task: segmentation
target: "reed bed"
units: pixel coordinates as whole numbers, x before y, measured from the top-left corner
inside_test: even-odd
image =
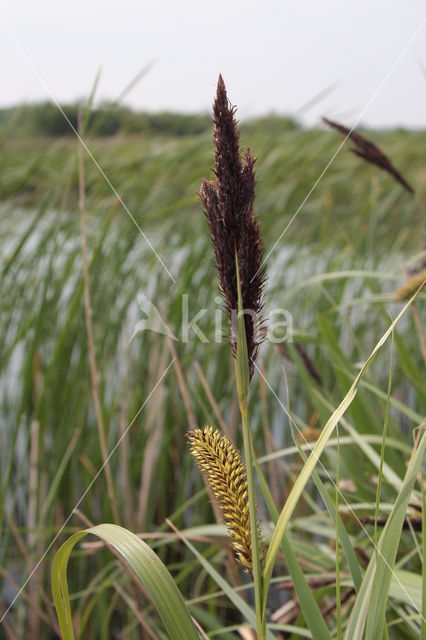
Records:
[[[210,132],[185,136],[144,134],[103,139],[86,137],[89,148],[176,282],[171,279],[93,163],[85,157],[88,264],[99,398],[108,452],[123,438],[109,461],[113,500],[104,474],[96,475],[103,462],[93,398],[85,313],[76,145],[74,139],[14,138],[11,131],[0,129],[0,230],[2,241],[0,324],[2,532],[0,546],[0,617],[8,607],[70,514],[71,518],[2,622],[0,636],[7,638],[55,638],[60,633],[50,592],[50,568],[54,552],[68,536],[89,525],[112,521],[140,535],[169,569],[190,612],[208,637],[248,638],[254,604],[252,580],[235,561],[225,526],[189,455],[185,432],[213,424],[242,452],[243,446],[230,341],[213,342],[215,314],[219,309],[214,258],[198,192],[201,179],[214,164]],[[293,317],[294,341],[282,348],[267,341],[261,344],[250,390],[250,426],[261,476],[255,488],[263,538],[269,543],[276,518],[267,496],[281,509],[301,472],[309,448],[342,400],[371,351],[402,308],[402,287],[424,269],[426,182],[424,163],[425,132],[369,132],[416,189],[415,198],[375,168],[342,151],[296,217],[291,219],[339,143],[334,134],[319,128],[306,131],[287,119],[272,117],[240,125],[240,143],[256,155],[256,209],[268,258],[264,313],[273,308],[287,309]],[[351,632],[351,615],[374,549],[401,491],[426,410],[424,344],[425,294],[420,292],[360,381],[358,392],[328,443],[291,516],[268,594],[268,633],[280,638],[327,637],[315,632],[315,602],[331,638]],[[129,572],[93,539],[87,539],[73,556],[69,579],[74,624],[81,638],[167,638],[153,606]],[[422,484],[414,479],[385,603],[387,638],[420,638],[425,610],[424,540],[416,524],[422,516]],[[207,308],[199,324],[209,343],[192,334],[187,342],[144,330],[130,340],[136,324],[143,316],[136,300],[141,291],[156,305],[173,334],[180,336],[183,294],[188,294],[190,317]],[[381,485],[379,510],[376,503],[378,481]]]

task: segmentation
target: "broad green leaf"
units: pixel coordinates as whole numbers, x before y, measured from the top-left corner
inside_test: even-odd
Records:
[[[55,555],[52,566],[51,577],[51,587],[60,626],[64,640],[74,640],[69,593],[67,581],[67,566],[70,555],[76,543],[89,533],[97,536],[113,547],[124,559],[129,567],[141,582],[152,601],[169,635],[172,640],[198,640],[199,637],[189,612],[176,585],[167,569],[148,545],[130,531],[114,524],[102,524],[77,533],[72,536],[63,544]]]

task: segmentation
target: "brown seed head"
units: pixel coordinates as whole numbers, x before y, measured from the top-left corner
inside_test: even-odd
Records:
[[[402,175],[395,167],[387,156],[372,142],[359,133],[327,118],[323,117],[322,119],[324,123],[333,128],[352,140],[355,144],[355,148],[351,148],[350,151],[369,163],[374,164],[389,174],[407,190],[414,195],[414,190]]]
[[[236,353],[236,329],[235,322],[238,305],[235,251],[237,252],[240,275],[250,372],[251,378],[254,368],[253,363],[257,356],[258,349],[262,336],[262,323],[260,315],[263,304],[262,292],[265,280],[265,274],[262,265],[263,246],[258,221],[253,212],[255,185],[254,159],[248,147],[242,161],[239,148],[239,136],[235,114],[235,108],[229,103],[223,78],[219,76],[216,96],[213,107],[214,123],[215,169],[215,181],[202,180],[200,193],[207,217],[213,245],[219,278],[219,284],[224,296],[231,327],[231,338],[234,354]]]

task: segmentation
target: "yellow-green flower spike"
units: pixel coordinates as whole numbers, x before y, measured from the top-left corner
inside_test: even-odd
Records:
[[[426,282],[426,271],[422,271],[411,278],[403,285],[395,291],[394,296],[394,300],[401,302],[410,299],[419,288],[423,284]]]
[[[232,540],[234,550],[238,559],[245,568],[251,572],[252,568],[252,557],[247,478],[247,473],[239,452],[229,440],[217,430],[207,425],[204,430],[198,429],[187,433],[191,448],[191,452],[198,466],[208,482],[223,512]],[[258,540],[261,545],[260,530],[258,532]]]

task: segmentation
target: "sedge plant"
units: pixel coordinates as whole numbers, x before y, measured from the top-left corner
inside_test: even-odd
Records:
[[[202,180],[200,194],[203,201],[213,244],[220,287],[224,297],[229,318],[231,343],[235,361],[235,375],[242,426],[244,449],[247,471],[247,492],[250,546],[246,551],[250,558],[254,584],[257,631],[259,637],[264,637],[265,627],[261,611],[262,595],[262,545],[256,515],[256,503],[254,481],[253,447],[248,416],[248,403],[249,385],[252,378],[262,332],[261,312],[263,304],[262,293],[266,275],[262,266],[262,242],[259,224],[253,210],[255,193],[254,159],[249,148],[245,151],[244,162],[241,161],[238,132],[234,109],[229,102],[223,78],[219,76],[216,96],[213,107],[214,121],[215,181]]]
[[[363,376],[377,353],[393,333],[396,325],[420,291],[423,280],[404,307],[371,352],[343,399],[327,420],[296,479],[281,511],[276,507],[256,458],[249,423],[249,392],[263,331],[262,314],[265,277],[262,261],[263,245],[258,221],[254,213],[255,177],[253,156],[248,148],[241,158],[235,110],[228,99],[224,82],[220,75],[214,105],[215,180],[202,180],[200,192],[210,231],[220,286],[228,313],[230,340],[235,362],[235,380],[240,410],[244,457],[227,437],[211,426],[193,429],[187,433],[191,453],[221,507],[232,541],[234,552],[244,571],[253,577],[255,612],[233,591],[230,597],[256,631],[258,640],[274,638],[267,622],[267,597],[277,556],[282,549],[311,635],[316,640],[329,640],[333,637],[323,619],[286,534],[286,529],[308,482],[312,477],[321,492],[323,487],[315,469],[320,457],[335,429],[354,399]],[[115,524],[101,524],[75,534],[64,543],[54,557],[51,577],[53,595],[63,639],[74,639],[74,628],[67,582],[67,565],[73,546],[87,534],[96,535],[118,554],[144,587],[161,619],[167,634],[173,640],[194,640],[205,635],[191,613],[170,573],[152,549],[135,534]],[[357,595],[345,629],[345,640],[359,640],[365,631],[368,640],[380,638],[386,633],[385,611],[399,540],[410,498],[426,449],[426,433],[420,434],[404,479],[400,481],[397,498],[381,535],[377,541],[378,553],[372,555],[365,573],[361,573],[344,525],[325,492],[324,501],[336,523],[336,531],[351,570],[353,582]],[[275,526],[268,546],[262,538],[256,508],[256,478]],[[176,532],[219,585],[224,584],[220,576],[181,533]]]

